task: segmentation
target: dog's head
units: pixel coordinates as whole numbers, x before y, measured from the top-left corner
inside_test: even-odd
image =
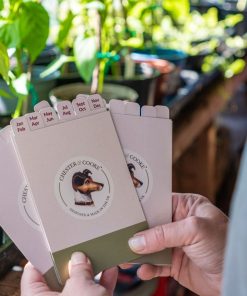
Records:
[[[138,188],[142,186],[143,184],[143,182],[142,182],[134,176],[134,170],[136,169],[134,165],[131,163],[129,163],[128,166],[129,171],[134,185],[136,189],[137,188]]]
[[[95,191],[99,191],[103,189],[104,185],[104,184],[93,181],[92,177],[90,176],[92,173],[90,170],[86,169],[82,172],[77,172],[73,175],[72,180],[72,186],[75,191],[78,191],[84,194],[88,194]]]

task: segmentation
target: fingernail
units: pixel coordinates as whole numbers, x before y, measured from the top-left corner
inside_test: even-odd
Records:
[[[136,236],[131,238],[128,242],[130,247],[133,251],[137,251],[137,252],[141,251],[145,249],[146,245],[145,237],[141,235],[139,237],[138,235]]]
[[[85,254],[84,254],[80,252],[76,252],[72,254],[71,259],[71,265],[75,265],[85,263],[89,262],[88,261],[88,260]]]

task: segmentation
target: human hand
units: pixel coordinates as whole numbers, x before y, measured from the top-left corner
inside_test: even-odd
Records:
[[[82,253],[77,252],[72,255],[71,260],[69,266],[69,271],[70,277],[67,281],[63,290],[61,293],[51,291],[41,274],[29,263],[25,266],[24,271],[21,282],[21,296],[93,296],[112,296],[116,284],[117,278],[117,268],[114,268],[104,271],[101,277],[99,285],[94,282],[92,266],[88,258]]]
[[[155,266],[147,264],[143,264],[138,271],[138,276],[145,281],[155,277],[170,276],[177,280],[181,284],[196,293],[202,296],[211,296],[220,295],[222,274],[224,257],[224,251],[226,238],[228,219],[224,214],[204,197],[194,194],[183,194],[175,193],[173,196],[173,223],[155,227],[151,229],[138,233],[129,240],[129,245],[134,252],[141,254],[155,253],[166,248],[173,248],[172,262],[172,266]]]

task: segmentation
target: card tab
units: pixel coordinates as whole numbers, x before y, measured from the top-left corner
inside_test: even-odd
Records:
[[[46,107],[48,108],[44,108],[38,112],[41,114],[41,115],[43,119],[45,126],[50,126],[55,124],[58,123],[58,119],[59,121],[57,114],[53,108],[51,107]]]
[[[104,111],[106,110],[104,102],[102,98],[99,94],[93,94],[95,95],[90,95],[88,98],[88,100],[91,111]]]
[[[18,118],[12,119],[10,123],[15,134],[22,134],[27,132],[31,130],[30,129],[27,122],[26,118],[23,116]]]
[[[110,100],[109,104],[111,112],[112,113],[121,114],[125,114],[125,106],[124,102],[120,100],[119,100],[114,99]]]
[[[72,105],[76,114],[76,116],[81,117],[82,117],[90,113],[91,111],[88,101],[87,97],[86,95],[78,94],[75,99],[72,101]]]
[[[164,106],[155,106],[157,115],[157,118],[161,118],[168,119],[170,118],[169,109],[168,107]]]
[[[63,102],[59,102],[56,107],[57,109],[58,115],[60,119],[65,121],[68,120],[75,119],[75,113],[72,105],[70,101],[61,101]]]
[[[50,107],[50,104],[46,101],[44,100],[38,103],[34,106],[34,111],[37,112],[38,112],[42,109]]]
[[[141,109],[141,116],[150,117],[156,118],[157,116],[157,112],[155,107],[151,106],[143,106]]]
[[[26,114],[25,117],[27,120],[29,126],[31,130],[36,130],[44,127],[44,123],[41,116],[38,112],[31,112],[33,113]]]
[[[138,103],[130,102],[125,102],[125,114],[131,115],[140,116],[140,105]]]

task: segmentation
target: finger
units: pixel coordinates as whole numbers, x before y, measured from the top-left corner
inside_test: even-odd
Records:
[[[83,281],[91,280],[89,281],[93,280],[93,273],[92,266],[89,260],[86,256],[86,255],[80,252],[76,252],[72,254],[70,262],[69,274],[71,279],[80,277]]]
[[[202,231],[205,223],[203,218],[192,216],[180,221],[175,222],[164,225],[157,226],[151,229],[138,233],[129,240],[129,246],[134,252],[142,254],[153,253],[160,251],[166,248],[179,247],[190,245],[195,243],[199,240],[199,236],[202,236]]]
[[[124,264],[120,264],[119,267],[122,269],[128,269],[134,266],[132,265],[134,264],[126,263],[122,263]]]
[[[118,271],[117,267],[114,267],[107,270],[103,271],[100,281],[100,284],[104,287],[105,287],[107,291],[112,295],[115,288],[117,280],[118,275]]]
[[[50,291],[50,290],[45,281],[43,277],[39,271],[35,269],[31,263],[27,263],[24,269],[24,270],[21,281],[21,287],[22,295],[29,296],[35,295],[37,292],[41,293]]]
[[[144,264],[138,269],[137,273],[138,277],[143,280],[150,280],[156,277],[167,277],[171,275],[171,267],[169,266],[157,266],[148,264]]]

